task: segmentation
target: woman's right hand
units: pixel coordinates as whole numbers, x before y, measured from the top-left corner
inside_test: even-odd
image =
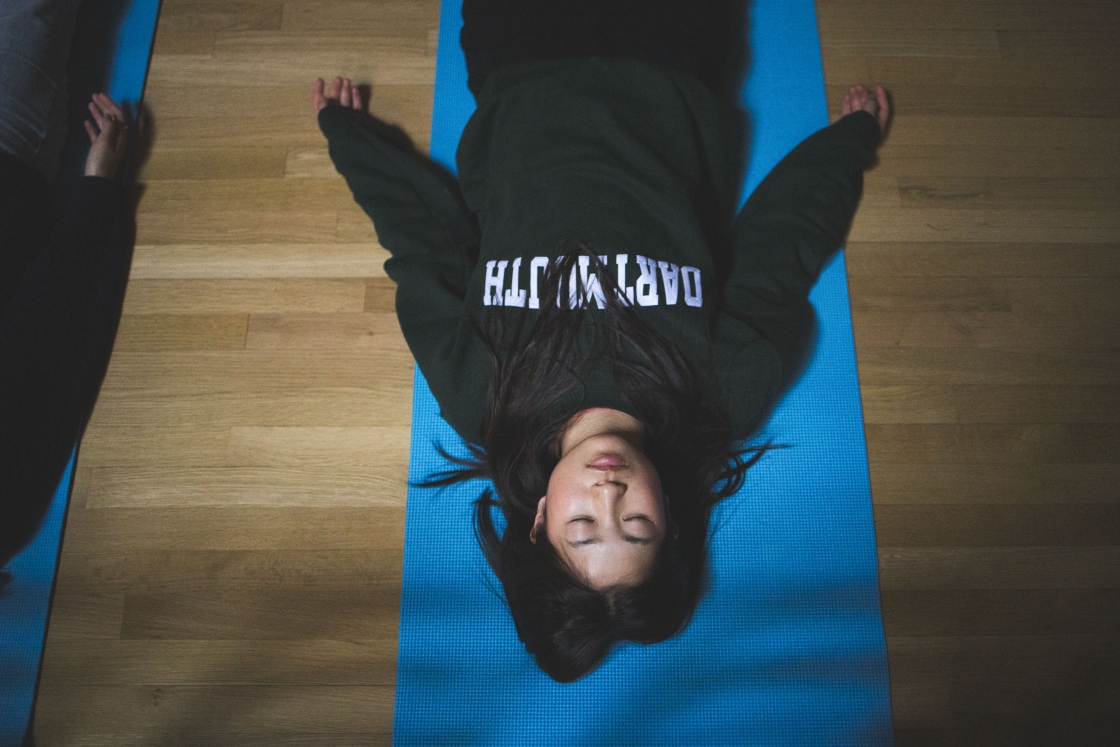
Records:
[[[357,110],[363,109],[361,92],[357,86],[353,85],[350,79],[337,76],[332,82],[329,96],[325,91],[325,81],[321,78],[317,79],[313,86],[312,104],[316,116],[324,107],[338,105],[346,108],[351,108]]]
[[[89,109],[94,121],[85,120],[84,125],[91,142],[91,147],[86,160],[84,175],[113,178],[124,156],[128,141],[128,130],[126,116],[117,104],[104,93],[95,93],[89,105]]]

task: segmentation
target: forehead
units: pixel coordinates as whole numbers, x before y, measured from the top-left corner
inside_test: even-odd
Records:
[[[556,549],[570,571],[590,586],[597,589],[622,584],[637,584],[644,580],[652,569],[655,562],[658,544],[639,545],[619,540],[573,547],[562,541]]]

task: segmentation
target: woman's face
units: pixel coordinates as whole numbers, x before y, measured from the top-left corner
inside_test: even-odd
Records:
[[[540,500],[532,537],[536,542],[542,529],[571,572],[595,589],[642,583],[652,570],[659,547],[666,534],[667,524],[660,479],[656,470],[632,435],[608,433],[594,435],[564,446],[562,456],[551,475],[547,494]]]

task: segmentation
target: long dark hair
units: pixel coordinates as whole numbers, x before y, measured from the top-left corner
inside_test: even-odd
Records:
[[[761,457],[767,446],[746,448],[735,440],[714,383],[642,319],[621,293],[603,263],[580,242],[565,242],[546,273],[540,310],[530,325],[523,314],[515,325],[507,325],[498,312],[477,332],[489,348],[491,367],[481,446],[470,445],[472,458],[459,459],[440,452],[459,467],[430,476],[422,485],[439,486],[479,477],[494,482],[475,502],[475,533],[488,562],[501,583],[519,635],[541,669],[558,682],[569,682],[589,674],[618,641],[657,643],[685,628],[701,596],[711,507],[740,488],[746,470]],[[549,542],[530,542],[537,504],[559,459],[559,439],[580,403],[564,407],[565,399],[591,372],[607,367],[631,412],[644,426],[644,451],[660,475],[668,515],[680,533],[662,540],[650,577],[634,586],[595,590],[571,574]],[[581,255],[598,276],[605,308],[596,311],[576,275]],[[496,507],[505,518],[506,528],[500,536],[492,514]]]

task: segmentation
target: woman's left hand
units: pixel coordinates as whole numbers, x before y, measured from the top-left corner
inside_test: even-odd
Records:
[[[881,130],[885,135],[890,117],[890,100],[887,92],[881,85],[876,87],[874,95],[862,85],[854,85],[847,91],[842,107],[843,116],[859,111],[866,111],[877,118]]]

